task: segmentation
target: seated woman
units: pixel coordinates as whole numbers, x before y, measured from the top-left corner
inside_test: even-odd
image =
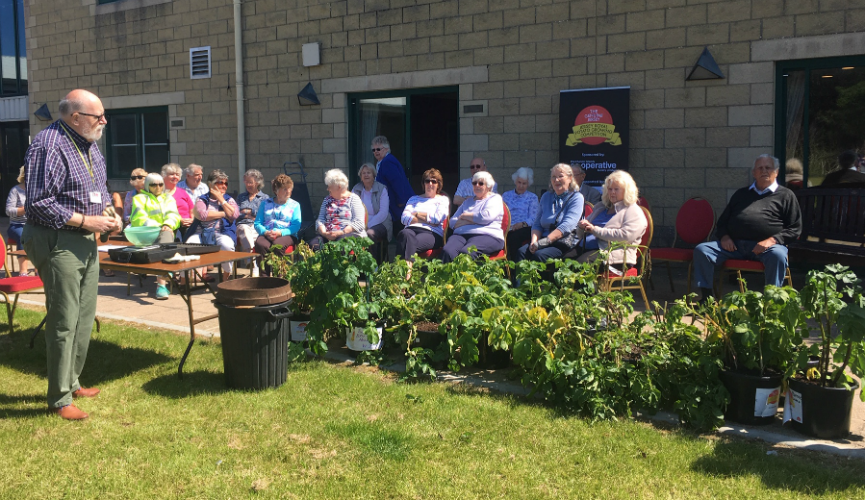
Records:
[[[443,247],[443,225],[449,214],[449,199],[440,193],[443,187],[443,177],[438,169],[428,169],[422,174],[424,194],[412,196],[407,202],[401,216],[401,222],[405,227],[397,236],[397,255],[403,257],[411,266],[414,260],[413,256],[417,253]]]
[[[389,212],[389,194],[386,187],[374,179],[378,172],[371,163],[365,163],[360,167],[359,174],[361,181],[353,187],[352,193],[360,197],[368,214],[367,228],[366,230],[367,236],[373,240],[374,244],[369,248],[369,252],[380,262],[382,245],[387,245],[391,238],[393,225],[391,216]]]
[[[607,250],[612,242],[620,242],[630,245],[638,245],[648,227],[648,223],[642,209],[636,204],[638,197],[638,189],[631,175],[624,171],[618,170],[610,174],[604,181],[602,200],[605,209],[596,206],[593,213],[586,219],[578,223],[578,235],[584,243],[582,253],[578,260],[582,262],[594,261],[600,255],[598,250]],[[624,271],[623,262],[628,268],[636,266],[637,251],[636,247],[628,247],[626,256],[623,248],[614,249],[609,255],[609,265]]]
[[[152,173],[147,175],[144,184],[144,190],[133,198],[130,222],[132,227],[153,226],[162,228],[155,243],[172,243],[175,238],[175,232],[180,225],[180,218],[174,198],[164,192],[164,180],[160,174]],[[169,293],[165,278],[157,275],[156,300],[168,300]]]
[[[365,237],[365,220],[366,212],[360,197],[348,191],[348,180],[345,174],[339,169],[331,169],[325,173],[325,182],[329,195],[325,197],[322,203],[316,225],[318,235],[309,242],[311,248],[316,252],[326,241],[334,241],[348,236]]]
[[[442,253],[442,262],[452,262],[459,253],[469,253],[469,247],[475,246],[477,250],[469,254],[474,260],[481,254],[490,254],[500,251],[504,246],[504,235],[502,229],[502,220],[504,216],[504,204],[500,195],[492,192],[494,181],[492,175],[486,171],[479,171],[472,176],[472,184],[474,196],[466,199],[450,220],[450,226],[454,231],[443,248]]]
[[[255,252],[262,257],[268,253],[273,245],[281,245],[281,247],[273,251],[281,256],[285,256],[285,248],[297,244],[296,235],[301,225],[301,209],[298,202],[290,198],[294,185],[292,180],[287,174],[280,174],[272,182],[273,198],[266,198],[257,208],[257,215],[254,223],[256,233],[259,234],[254,245]],[[270,270],[265,268],[264,275],[269,276]]]
[[[210,191],[195,201],[195,208],[193,212],[195,220],[187,231],[187,238],[186,242],[200,244],[217,244],[222,250],[235,251],[236,227],[235,222],[239,214],[239,209],[235,201],[227,192],[228,177],[221,169],[215,169],[208,175],[206,183]],[[232,263],[222,263],[223,279],[227,280],[232,269]],[[204,276],[204,281],[213,281],[212,276]]]
[[[7,237],[16,243],[16,250],[23,250],[22,240],[22,236],[24,225],[26,221],[25,211],[24,207],[26,199],[25,182],[25,167],[21,166],[17,180],[18,184],[9,191],[6,204],[6,215],[10,218],[10,222],[7,232]],[[26,256],[18,256],[19,270],[19,276],[36,276],[36,269],[29,269],[29,264]]]
[[[564,238],[576,230],[578,221],[582,218],[584,206],[584,199],[574,178],[573,171],[569,165],[561,163],[554,166],[551,171],[550,190],[543,194],[540,200],[540,210],[532,226],[530,243],[519,248],[515,260],[527,259],[544,262],[550,259],[559,259],[566,253],[574,249],[576,242],[571,238]]]
[[[181,223],[177,235],[184,240],[185,233],[194,220],[193,214],[194,202],[185,189],[176,187],[184,173],[182,167],[176,163],[169,163],[162,166],[161,172],[165,183],[165,193],[174,198],[178,212],[181,218]]]
[[[535,220],[539,209],[539,201],[537,195],[528,191],[528,187],[533,183],[533,170],[528,167],[522,167],[515,172],[512,177],[516,189],[505,192],[502,197],[511,214],[510,226],[507,238],[508,259],[513,261],[517,259],[518,251],[524,242],[531,239],[531,227]]]
[[[123,204],[123,220],[124,226],[129,225],[132,208],[132,200],[135,195],[142,192],[144,188],[144,184],[147,173],[143,168],[135,168],[130,175],[130,184],[133,188],[126,193]]]
[[[240,246],[241,251],[253,253],[255,249],[255,244],[260,234],[256,228],[255,223],[259,207],[263,201],[270,197],[262,191],[264,184],[264,178],[260,171],[255,169],[249,169],[244,174],[243,180],[246,189],[238,195],[237,201],[240,213],[237,222],[237,242]],[[257,273],[257,259],[253,259],[253,273]]]

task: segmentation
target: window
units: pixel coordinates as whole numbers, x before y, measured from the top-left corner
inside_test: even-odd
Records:
[[[136,168],[143,168],[149,172],[159,172],[164,164],[168,163],[170,159],[168,112],[166,107],[136,109],[106,110],[108,121],[106,128],[106,161],[110,178],[124,178]]]
[[[7,96],[26,95],[28,91],[23,0],[0,0],[0,96]]]
[[[782,160],[782,166],[788,159],[797,158],[803,163],[805,185],[819,186],[828,173],[837,169],[837,156],[845,150],[865,148],[865,84],[865,56],[842,57],[778,62],[776,68],[776,129],[775,146],[776,156]]]

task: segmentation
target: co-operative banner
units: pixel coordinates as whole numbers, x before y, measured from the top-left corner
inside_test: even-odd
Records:
[[[560,162],[572,165],[580,165],[587,173],[585,182],[592,186],[601,186],[607,175],[617,169],[628,170],[629,129],[629,99],[630,87],[613,87],[592,89],[564,90],[560,92],[560,129],[559,136]]]

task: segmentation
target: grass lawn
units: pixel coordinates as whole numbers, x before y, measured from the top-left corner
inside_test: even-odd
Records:
[[[810,452],[779,449],[777,455],[767,456],[769,445],[694,434],[684,430],[665,430],[644,422],[591,423],[520,398],[440,383],[400,384],[392,375],[369,368],[348,368],[318,360],[292,365],[285,385],[279,389],[252,393],[225,390],[220,344],[201,341],[193,348],[182,382],[175,373],[186,342],[182,336],[103,322],[103,333],[94,336],[82,383],[103,389],[98,399],[78,401],[91,417],[83,422],[67,422],[46,413],[44,341],[31,351],[26,341],[43,314],[22,309],[16,317],[23,327],[11,338],[4,322],[0,336],[0,498],[332,498],[749,498],[865,498],[865,463]]]

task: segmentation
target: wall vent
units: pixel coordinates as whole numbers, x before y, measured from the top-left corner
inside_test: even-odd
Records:
[[[210,45],[205,47],[190,48],[190,78],[193,79],[211,78],[211,49]]]
[[[183,118],[171,118],[170,121],[170,127],[172,130],[181,129],[185,129],[185,119]]]
[[[473,104],[471,105],[465,105],[463,108],[463,114],[472,114],[483,113],[484,109],[483,104]]]

